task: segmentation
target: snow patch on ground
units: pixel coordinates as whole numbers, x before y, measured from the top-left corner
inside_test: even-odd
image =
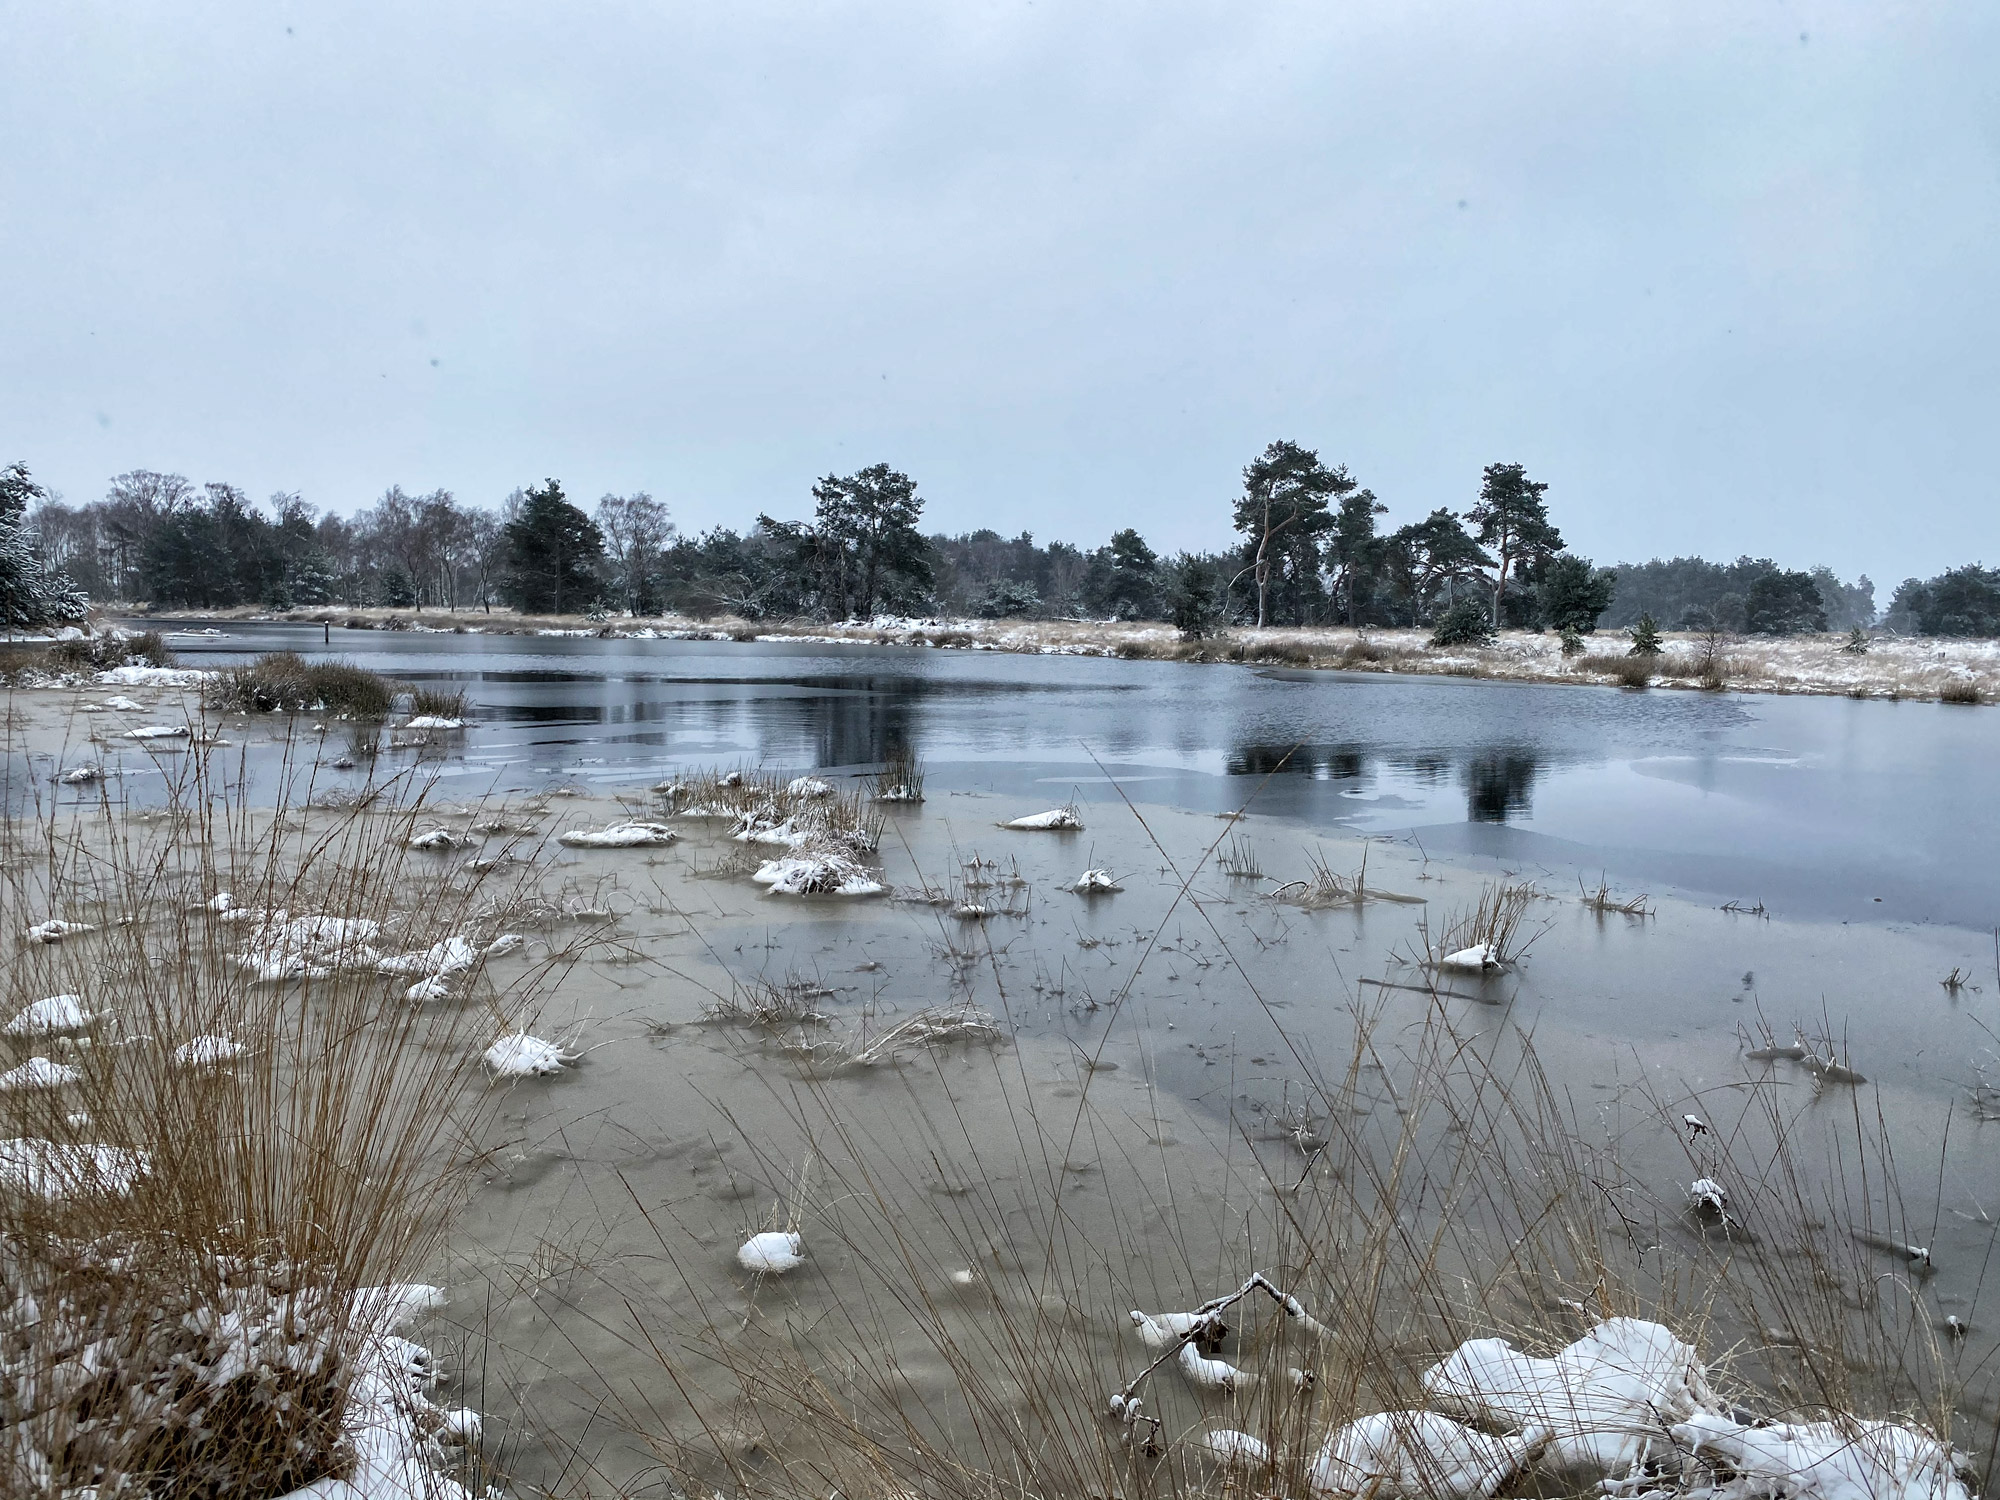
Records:
[[[194,669],[130,665],[123,665],[98,672],[95,677],[96,682],[107,685],[169,687],[189,688],[201,686],[218,674]]]

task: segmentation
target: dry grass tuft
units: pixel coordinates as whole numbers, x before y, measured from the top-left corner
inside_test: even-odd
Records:
[[[504,995],[477,965],[451,980],[474,1003],[404,1001],[411,974],[381,974],[362,953],[425,950],[453,933],[477,933],[473,894],[431,880],[401,854],[422,803],[406,785],[336,814],[245,808],[196,751],[177,770],[162,817],[141,819],[89,803],[9,827],[8,910],[63,914],[95,925],[85,938],[23,952],[6,979],[8,1011],[39,995],[83,994],[96,1018],[82,1035],[0,1043],[55,1052],[76,1075],[61,1088],[0,1092],[0,1135],[57,1163],[100,1161],[128,1171],[122,1181],[85,1168],[0,1193],[0,1306],[15,1313],[0,1358],[0,1423],[11,1435],[0,1491],[268,1496],[346,1469],[343,1426],[355,1362],[384,1322],[361,1291],[413,1275],[462,1201],[472,1160],[460,1148],[485,1095],[467,1090],[500,1016],[532,1007],[533,974]],[[237,909],[378,924],[367,928],[322,928],[295,981],[267,983],[241,955],[274,942],[275,922],[231,920],[218,909],[224,891]]]
[[[1596,890],[1584,889],[1579,876],[1580,898],[1582,905],[1600,915],[1614,914],[1642,918],[1654,915],[1646,893],[1625,899],[1615,898],[1602,878]]]
[[[265,655],[250,663],[225,669],[204,688],[204,702],[222,711],[246,713],[278,712],[291,714],[321,712],[340,718],[368,721],[385,719],[394,707],[395,687],[387,678],[344,661],[307,661],[291,651]]]
[[[875,779],[873,794],[875,800],[885,802],[923,802],[924,771],[921,760],[913,749],[905,744],[894,748]]]
[[[1231,878],[1260,880],[1264,878],[1259,855],[1253,844],[1242,833],[1235,833],[1229,838],[1216,857],[1217,868]]]
[[[1545,898],[1542,892],[1531,884],[1503,880],[1487,884],[1473,909],[1448,916],[1433,939],[1426,919],[1419,922],[1424,965],[1436,965],[1450,955],[1483,949],[1485,968],[1502,968],[1517,962],[1546,927],[1522,935],[1530,909]]]
[[[1613,679],[1619,685],[1630,688],[1644,688],[1649,686],[1658,664],[1658,657],[1590,653],[1575,659],[1574,670]]]
[[[411,715],[455,719],[462,719],[466,710],[466,689],[431,685],[411,685]]]
[[[1366,880],[1367,849],[1364,844],[1362,864],[1352,877],[1335,873],[1324,855],[1308,855],[1309,878],[1285,883],[1270,893],[1272,899],[1307,910],[1320,910],[1334,907],[1359,905],[1368,899]]]

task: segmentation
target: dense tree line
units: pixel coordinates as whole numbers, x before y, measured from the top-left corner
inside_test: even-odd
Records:
[[[1215,552],[1163,557],[1134,529],[1121,530],[1094,548],[983,529],[957,535],[926,533],[917,483],[884,463],[813,484],[811,517],[684,534],[650,494],[605,495],[587,512],[553,479],[517,490],[491,509],[462,501],[447,489],[412,495],[395,486],[352,517],[320,511],[296,494],[278,493],[260,506],[234,486],[141,470],[116,477],[102,500],[71,507],[20,475],[12,501],[0,494],[0,552],[4,552],[7,503],[39,563],[92,598],[162,607],[377,605],[409,610],[516,607],[530,612],[850,619],[887,613],[1022,618],[1168,619],[1192,635],[1233,624],[1434,626],[1449,616],[1459,631],[1519,627],[1588,633],[1600,624],[1781,634],[1875,624],[1874,585],[1865,577],[1845,585],[1827,569],[1787,570],[1768,559],[1675,558],[1601,569],[1569,549],[1549,509],[1548,488],[1517,463],[1489,464],[1463,512],[1445,507],[1392,527],[1387,506],[1345,468],[1294,441],[1277,441],[1245,465],[1240,490],[1224,502],[1237,540]],[[1886,621],[1897,629],[1930,633],[2000,633],[2000,572],[1974,566],[1899,588]]]

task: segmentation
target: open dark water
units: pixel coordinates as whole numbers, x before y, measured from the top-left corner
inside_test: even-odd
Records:
[[[904,744],[925,758],[931,795],[966,789],[1089,801],[1119,796],[1213,812],[1242,806],[1317,828],[1414,835],[1430,853],[1483,857],[1568,880],[1578,874],[1709,899],[1764,903],[1775,915],[1991,927],[2000,917],[2000,711],[1934,704],[1616,689],[892,647],[341,631],[323,646],[320,627],[252,623],[173,642],[189,666],[216,666],[275,648],[338,656],[406,680],[464,685],[476,725],[439,765],[474,790],[544,787],[552,778],[606,784],[645,781],[686,766],[752,764],[835,771],[867,769]]]

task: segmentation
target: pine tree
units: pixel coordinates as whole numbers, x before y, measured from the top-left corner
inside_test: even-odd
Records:
[[[29,502],[46,498],[46,491],[32,479],[25,465],[18,462],[0,468],[0,623],[10,630],[36,629],[83,620],[89,601],[64,572],[49,565],[41,552],[39,538],[25,515]]]
[[[1494,553],[1493,603],[1492,623],[1499,627],[1508,583],[1525,565],[1563,551],[1565,546],[1559,531],[1549,522],[1544,497],[1548,484],[1527,479],[1523,464],[1486,465],[1479,501],[1465,515],[1476,526],[1475,538]]]
[[[1655,622],[1650,614],[1645,614],[1628,633],[1632,642],[1627,655],[1635,657],[1660,655],[1664,648],[1664,643]]]
[[[930,546],[917,528],[925,504],[910,477],[881,463],[845,477],[828,475],[814,486],[817,537],[826,555],[831,595],[839,601],[839,617],[871,618],[880,604],[902,609],[917,606],[928,599],[935,578]]]
[[[602,534],[594,521],[566,500],[559,483],[550,478],[543,487],[528,489],[519,516],[505,527],[509,558],[508,591],[516,608],[529,613],[579,613],[597,600],[600,588],[596,570],[604,555]]]
[[[1343,466],[1327,467],[1315,452],[1283,439],[1267,446],[1263,454],[1243,471],[1243,494],[1235,501],[1234,526],[1254,545],[1250,566],[1257,592],[1257,625],[1262,628],[1269,619],[1269,598],[1273,576],[1297,585],[1308,572],[1316,587],[1319,562],[1319,537],[1335,525],[1329,505],[1357,487]]]

